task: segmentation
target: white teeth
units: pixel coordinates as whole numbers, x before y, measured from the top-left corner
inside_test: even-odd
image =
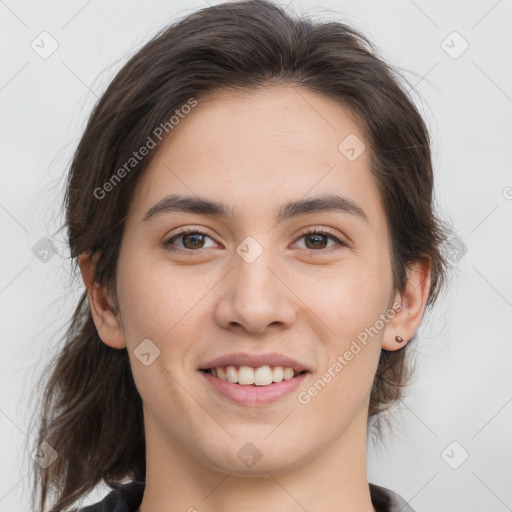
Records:
[[[229,366],[212,368],[211,371],[212,375],[217,377],[222,380],[226,380],[232,383],[237,383],[241,385],[252,385],[263,386],[272,384],[273,382],[277,383],[283,380],[289,380],[293,378],[295,373],[292,368],[279,366],[273,367],[267,365],[256,368],[240,365],[237,371],[237,366],[233,365],[227,365]]]
[[[294,374],[294,370],[291,368],[285,368],[284,371],[284,378],[285,380],[289,380],[289,379],[293,378]]]
[[[272,374],[271,370],[269,366],[264,366],[257,368],[254,372],[254,383],[259,386],[262,386],[270,384],[273,382]]]
[[[250,367],[244,366],[240,366],[239,370],[238,371],[238,383],[242,385],[250,385],[254,384],[255,380],[254,370]]]
[[[233,365],[229,365],[226,369],[226,378],[229,382],[233,383],[237,383],[238,381],[238,375],[236,369]]]
[[[273,382],[280,382],[283,380],[284,376],[284,374],[283,367],[279,366],[278,366],[274,368],[272,372],[272,378]]]

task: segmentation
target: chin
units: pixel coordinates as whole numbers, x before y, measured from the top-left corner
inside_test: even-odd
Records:
[[[207,449],[209,453],[200,457],[210,468],[222,473],[230,473],[234,476],[249,477],[268,477],[269,472],[275,475],[288,472],[303,463],[306,455],[297,453],[297,446],[304,448],[304,444],[295,442],[289,446],[285,446],[283,438],[278,436],[274,439],[269,439],[267,430],[261,435],[261,428],[258,437],[244,436],[242,441],[238,441],[235,437],[229,440],[227,445],[212,453],[210,445]]]

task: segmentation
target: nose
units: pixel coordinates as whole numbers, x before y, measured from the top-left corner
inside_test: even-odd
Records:
[[[221,297],[217,305],[215,315],[218,325],[224,328],[235,328],[242,329],[252,334],[260,335],[270,328],[288,329],[295,320],[297,308],[295,306],[297,298],[287,283],[283,272],[272,257],[270,249],[266,248],[253,262],[236,254],[233,259],[233,267],[223,279],[221,291]]]

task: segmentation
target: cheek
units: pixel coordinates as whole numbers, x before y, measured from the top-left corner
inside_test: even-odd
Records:
[[[386,312],[389,291],[384,281],[355,278],[340,280],[339,285],[330,290],[329,299],[325,304],[324,312],[318,315],[329,327],[324,340],[325,358],[319,372],[318,380],[315,389],[306,390],[307,393],[318,394],[319,399],[312,400],[318,408],[318,414],[325,414],[325,406],[332,408],[330,413],[340,421],[344,421],[355,413],[369,397],[381,350],[381,345],[385,324],[381,319],[381,315]]]
[[[118,293],[123,322],[127,338],[127,343],[134,347],[144,339],[150,339],[164,352],[186,352],[191,336],[198,328],[201,303],[207,290],[215,285],[214,276],[199,275],[190,268],[173,265],[160,255],[156,257],[143,251],[127,250],[120,256],[118,270]]]
[[[342,268],[336,277],[325,280],[322,286],[310,291],[310,297],[316,297],[315,307],[320,313],[322,318],[327,318],[326,323],[331,325],[334,332],[345,340],[347,334],[357,334],[357,330],[374,324],[380,314],[384,312],[389,300],[391,289],[391,280],[387,271],[381,271],[365,264]]]
[[[128,246],[124,246],[120,254],[118,268],[117,288],[124,329],[134,341],[140,338],[161,339],[163,334],[173,327],[173,312],[181,303],[179,295],[179,288],[173,287],[169,281],[168,272],[164,265],[160,264],[144,255],[142,251],[133,250]],[[173,304],[173,309],[169,306]]]
[[[325,342],[327,355],[326,369],[331,368],[331,373],[337,376],[333,379],[341,385],[339,392],[346,397],[350,396],[359,397],[371,388],[373,377],[371,370],[376,368],[381,350],[382,338],[387,322],[382,320],[382,315],[386,315],[391,289],[391,277],[390,270],[384,259],[379,263],[375,262],[358,265],[343,269],[336,280],[326,280],[322,293],[316,295],[321,298],[313,309],[329,328],[326,332]],[[352,389],[357,382],[360,389]],[[331,388],[338,387],[334,384]]]
[[[126,343],[129,349],[134,377],[143,399],[152,401],[151,394],[161,389],[167,389],[169,400],[181,400],[180,388],[175,379],[183,382],[183,374],[188,371],[185,364],[189,350],[193,347],[194,335],[197,330],[197,319],[194,315],[194,305],[200,300],[200,289],[196,293],[182,284],[183,277],[175,277],[180,273],[175,271],[171,274],[171,268],[160,262],[138,259],[140,254],[131,255],[128,253],[120,260],[119,271],[118,292]],[[136,359],[145,351],[152,361],[146,366]],[[140,345],[145,340],[150,340],[152,344]]]

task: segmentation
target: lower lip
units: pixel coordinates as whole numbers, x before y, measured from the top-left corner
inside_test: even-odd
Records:
[[[296,390],[307,375],[307,372],[298,375],[290,379],[264,386],[241,385],[220,379],[204,371],[199,371],[213,387],[217,392],[239,404],[251,406],[252,405],[265,405],[276,401]]]

